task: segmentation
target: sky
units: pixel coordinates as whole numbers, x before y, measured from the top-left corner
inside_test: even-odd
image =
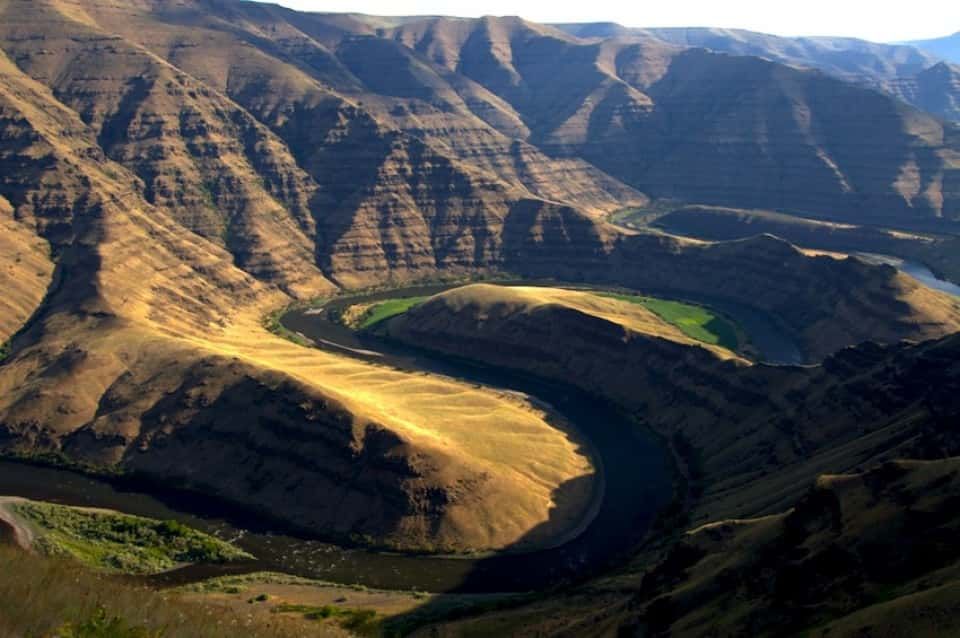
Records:
[[[960,0],[912,0],[907,3],[886,3],[881,0],[806,0],[786,3],[773,0],[660,0],[653,2],[630,0],[446,0],[271,0],[302,11],[354,12],[378,15],[450,15],[468,17],[487,15],[518,15],[536,22],[587,22],[610,21],[633,27],[701,26],[739,28],[787,36],[814,35],[847,36],[882,42],[889,42],[940,37],[960,31]]]

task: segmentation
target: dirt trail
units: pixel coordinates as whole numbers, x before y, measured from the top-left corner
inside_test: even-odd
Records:
[[[34,540],[34,534],[31,528],[18,517],[14,512],[11,505],[24,501],[24,499],[15,497],[6,497],[0,496],[0,523],[4,524],[12,530],[13,542],[18,546],[26,550],[30,550]]]

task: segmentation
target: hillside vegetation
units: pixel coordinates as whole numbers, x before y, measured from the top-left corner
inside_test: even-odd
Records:
[[[620,300],[642,305],[656,314],[663,320],[676,326],[687,336],[709,344],[719,345],[730,350],[736,350],[740,344],[736,326],[706,307],[670,300],[643,296],[612,293],[602,293]]]
[[[126,573],[141,574],[156,573],[186,564],[202,562],[216,563],[253,557],[230,544],[187,527],[174,521],[159,521],[110,511],[86,509],[33,501],[18,500],[6,505],[10,511],[34,530],[36,535],[31,544],[34,550],[46,556],[67,556],[91,567]]]

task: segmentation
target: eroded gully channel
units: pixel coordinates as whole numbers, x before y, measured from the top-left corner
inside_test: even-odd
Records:
[[[511,372],[431,354],[348,330],[334,320],[346,305],[396,297],[435,294],[452,285],[410,288],[334,299],[319,309],[291,311],[281,319],[284,326],[315,341],[321,348],[404,370],[431,372],[481,384],[522,392],[548,403],[588,441],[603,475],[603,496],[595,517],[580,535],[559,547],[529,553],[455,558],[389,553],[340,546],[287,533],[266,522],[198,495],[163,490],[151,485],[93,478],[64,470],[34,466],[12,461],[0,461],[0,494],[75,505],[111,508],[131,514],[178,521],[236,543],[258,559],[224,565],[194,565],[156,577],[158,584],[181,584],[219,575],[267,570],[335,582],[387,589],[470,592],[535,591],[592,575],[630,552],[647,532],[658,511],[672,500],[673,478],[668,454],[656,437],[625,414],[605,402],[573,388]],[[739,321],[752,340],[769,344],[759,349],[782,363],[793,362],[796,347],[768,318],[749,314],[747,309],[727,306],[717,309]]]

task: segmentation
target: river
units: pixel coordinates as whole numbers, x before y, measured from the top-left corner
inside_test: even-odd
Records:
[[[856,253],[857,257],[867,262],[876,264],[880,263],[890,265],[905,273],[927,287],[960,297],[960,285],[938,278],[929,268],[922,264],[890,255],[871,253]]]

